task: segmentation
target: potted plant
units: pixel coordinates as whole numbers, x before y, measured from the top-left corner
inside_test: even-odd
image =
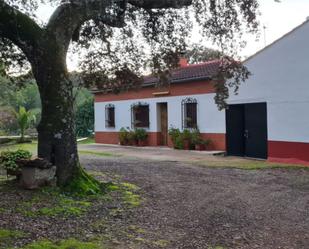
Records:
[[[128,144],[132,146],[137,146],[137,140],[136,135],[134,130],[130,130],[128,133]]]
[[[0,157],[0,167],[4,168],[6,170],[8,175],[15,175],[18,179],[21,173],[20,164],[22,160],[30,160],[32,156],[32,155],[29,151],[23,150],[18,150],[16,151],[5,151],[1,152]]]
[[[120,130],[119,135],[119,139],[120,145],[127,145],[129,141],[128,142],[129,138],[129,134],[128,130],[123,127]]]
[[[185,150],[190,150],[191,141],[192,139],[192,135],[190,131],[191,130],[185,129],[184,130],[182,134],[183,142],[183,146]]]
[[[191,136],[191,141],[194,147],[194,149],[200,151],[205,150],[204,140],[202,139],[199,129],[196,129],[192,131]]]
[[[148,135],[145,129],[136,129],[135,131],[135,135],[138,142],[138,145],[141,146],[146,146],[147,142]]]
[[[183,147],[182,143],[182,139],[180,130],[176,128],[170,127],[172,128],[170,128],[168,133],[170,137],[173,144],[174,149],[180,149],[179,147]],[[180,145],[181,142],[181,146]]]

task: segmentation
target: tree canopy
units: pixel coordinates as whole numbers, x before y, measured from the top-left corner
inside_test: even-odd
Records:
[[[33,60],[32,49],[40,45],[40,40],[49,33],[56,33],[63,50],[69,50],[79,61],[78,70],[84,72],[82,82],[103,89],[118,88],[119,90],[126,89],[140,83],[139,77],[145,72],[145,65],[150,66],[152,72],[160,78],[162,83],[166,83],[166,70],[177,66],[179,56],[186,48],[193,25],[198,26],[202,36],[211,41],[220,49],[220,53],[237,60],[237,54],[244,45],[242,38],[243,34],[248,32],[255,33],[258,27],[257,15],[258,11],[258,0],[228,0],[224,1],[210,0],[171,0],[167,1],[143,0],[72,0],[66,1],[56,0],[0,0],[0,40],[1,56],[5,62],[13,71],[21,67],[25,69],[31,68],[28,62]],[[48,3],[54,6],[56,10],[47,24],[39,23],[36,15],[36,11],[39,5]],[[243,70],[233,68],[233,76],[242,78],[246,76]],[[66,52],[62,61],[66,64]],[[224,101],[228,96],[221,96]],[[240,82],[235,82],[236,87]]]
[[[159,78],[159,84],[169,84],[169,69],[177,66],[180,54],[186,50],[189,35],[194,24],[199,26],[203,37],[210,39],[219,47],[224,56],[215,86],[217,94],[215,100],[220,108],[225,108],[225,101],[229,95],[229,86],[237,90],[241,81],[248,77],[248,72],[236,59],[237,52],[243,45],[241,37],[246,32],[256,32],[258,25],[257,19],[258,7],[257,0],[94,0],[0,0],[0,55],[5,65],[14,73],[19,68],[31,69],[32,74],[36,81],[40,94],[42,109],[40,124],[38,126],[38,156],[47,160],[57,166],[57,181],[61,186],[83,181],[90,182],[95,185],[95,181],[87,177],[79,165],[76,140],[76,129],[74,111],[74,84],[67,70],[67,62],[68,50],[80,58],[78,80],[106,91],[115,90],[119,91],[137,86],[142,80],[141,76],[145,71],[144,66],[148,63],[153,74]],[[41,3],[49,3],[57,7],[46,24],[40,23],[34,13]]]

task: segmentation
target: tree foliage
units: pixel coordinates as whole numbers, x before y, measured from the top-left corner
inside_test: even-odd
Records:
[[[196,43],[194,43],[188,47],[186,52],[184,55],[187,60],[188,58],[188,62],[191,64],[201,63],[204,62],[217,59],[219,59],[224,55],[218,50],[212,49],[200,44]]]
[[[17,112],[15,112],[15,114],[20,131],[20,142],[24,142],[25,140],[25,133],[26,131],[30,126],[32,122],[35,122],[35,115],[33,111],[31,110],[26,110],[26,108],[21,106]]]
[[[68,73],[66,61],[69,50],[80,58],[78,81],[90,87],[96,87],[106,91],[119,91],[137,87],[142,81],[143,67],[148,60],[152,73],[159,78],[159,84],[169,84],[169,69],[177,66],[181,52],[185,50],[189,35],[194,21],[198,24],[204,37],[210,39],[221,49],[223,54],[220,72],[217,77],[217,95],[215,99],[220,108],[225,108],[225,101],[229,94],[228,87],[237,89],[241,81],[248,77],[248,72],[240,63],[235,62],[237,51],[243,46],[243,42],[237,42],[245,32],[256,32],[258,5],[257,0],[83,0],[0,0],[0,55],[11,74],[20,68],[26,70],[31,68],[31,72],[36,81],[40,94],[42,106],[41,122],[38,126],[38,156],[44,158],[57,166],[57,179],[59,185],[66,185],[81,176],[75,136],[74,101],[74,84]],[[45,1],[57,7],[47,24],[39,23],[34,13],[39,5]],[[229,77],[234,80],[226,81]]]
[[[21,0],[0,0],[1,9],[8,8],[7,5],[14,7],[32,18],[31,20],[23,16],[15,15],[23,23],[27,22],[26,28],[31,28],[36,35],[29,41],[28,48],[35,38],[39,39],[48,31],[56,32],[60,36],[69,35],[63,45],[79,58],[79,69],[85,72],[80,81],[88,86],[95,87],[105,90],[115,89],[117,91],[135,87],[141,82],[140,76],[145,72],[145,65],[150,66],[153,73],[161,79],[160,83],[168,83],[167,70],[177,66],[179,56],[186,48],[193,23],[197,23],[204,38],[213,42],[220,50],[220,58],[224,59],[223,54],[229,57],[222,65],[222,72],[234,70],[233,76],[242,80],[247,76],[240,64],[230,66],[237,57],[237,53],[245,45],[242,39],[243,33],[256,33],[258,26],[257,16],[258,12],[258,0],[228,0],[224,1],[210,0],[176,0],[162,1],[118,0],[102,1],[70,0],[66,1],[36,0],[25,1]],[[24,62],[31,60],[29,54],[21,43],[6,36],[0,39],[1,56],[5,59],[5,64],[16,70],[19,66],[29,68],[29,63]],[[47,24],[38,23],[35,11],[41,3],[48,3],[58,8]],[[227,84],[222,82],[222,86],[218,87],[218,105],[222,107],[226,98]],[[231,87],[238,87],[238,80],[229,83]],[[230,73],[223,73],[224,78],[230,77]],[[26,35],[21,32],[19,36],[27,39]],[[5,20],[1,17],[0,25]],[[32,24],[33,20],[39,24]],[[199,47],[195,47],[196,52]]]
[[[78,137],[87,137],[91,135],[94,131],[94,103],[93,98],[87,98],[85,101],[76,105],[76,133]]]

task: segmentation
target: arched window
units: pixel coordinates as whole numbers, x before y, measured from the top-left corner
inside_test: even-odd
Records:
[[[150,123],[149,120],[149,104],[140,102],[139,102],[131,105],[131,118],[132,128],[149,128]]]
[[[115,106],[112,104],[107,104],[109,105],[105,105],[105,124],[106,128],[114,128],[115,126]]]
[[[183,128],[196,128],[198,127],[197,122],[197,100],[194,98],[187,98],[183,100],[182,101],[182,124]]]

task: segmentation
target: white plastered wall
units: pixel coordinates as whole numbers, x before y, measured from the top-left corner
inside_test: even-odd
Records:
[[[275,141],[309,142],[309,22],[307,22],[266,49],[248,60],[245,64],[253,75],[243,84],[242,84],[238,95],[229,97],[229,104],[251,103],[258,102],[267,102],[268,114],[268,140]]]
[[[199,95],[179,96],[141,99],[105,102],[99,102],[95,103],[95,132],[106,132],[110,131],[113,132],[118,131],[123,127],[131,127],[131,105],[140,102],[149,104],[150,112],[150,126],[148,131],[152,132],[156,132],[160,130],[158,119],[158,111],[159,113],[158,103],[167,103],[168,107],[168,126],[182,129],[182,106],[181,104],[182,100],[188,97],[195,98],[198,104],[198,124],[199,128],[202,133],[225,133],[225,113],[221,111],[218,111],[217,107],[214,102],[214,94],[203,94]],[[105,104],[115,104],[115,120],[116,128],[105,128]]]

